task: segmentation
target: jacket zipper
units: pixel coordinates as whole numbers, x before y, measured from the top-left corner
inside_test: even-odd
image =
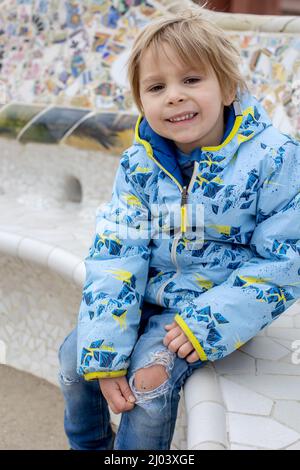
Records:
[[[188,190],[186,186],[184,186],[181,195],[181,232],[183,236],[186,232],[187,220],[187,210],[186,206],[188,199]]]
[[[159,289],[156,297],[156,301],[158,305],[164,306],[162,303],[162,296],[166,286],[172,281],[179,275],[181,271],[176,259],[177,251],[177,246],[179,241],[186,232],[187,226],[187,209],[186,207],[188,200],[189,193],[194,184],[195,179],[198,172],[199,163],[195,161],[193,173],[190,181],[188,187],[184,186],[181,192],[181,225],[180,229],[175,234],[171,249],[171,259],[176,268],[176,273],[169,279],[163,283]]]

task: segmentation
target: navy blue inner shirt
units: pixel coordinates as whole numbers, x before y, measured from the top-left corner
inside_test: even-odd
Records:
[[[194,161],[199,161],[201,154],[201,149],[199,148],[194,149],[191,153],[188,154],[183,152],[178,148],[176,148],[176,156],[183,178],[184,186],[188,185],[191,179],[193,173],[194,165]],[[234,123],[235,117],[233,107],[232,105],[228,107],[224,107],[224,113],[225,131],[222,141],[223,143],[230,133]]]

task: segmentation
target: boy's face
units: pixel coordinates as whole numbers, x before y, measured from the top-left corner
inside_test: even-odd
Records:
[[[218,80],[213,70],[206,72],[196,64],[193,68],[182,64],[176,53],[169,45],[164,43],[160,54],[155,54],[150,47],[143,52],[140,63],[140,96],[144,114],[152,129],[158,134],[175,142],[178,148],[187,154],[197,147],[215,146],[221,144],[224,131],[224,105],[230,105],[235,96],[224,102]],[[185,117],[185,119],[178,122],[170,121],[174,119]]]

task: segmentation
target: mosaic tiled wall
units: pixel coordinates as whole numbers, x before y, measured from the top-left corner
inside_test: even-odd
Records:
[[[132,99],[124,79],[124,62],[133,39],[139,30],[151,19],[163,12],[153,5],[161,3],[143,0],[20,0],[9,0],[0,4],[0,50],[2,92],[7,94],[8,99],[29,103],[35,102],[44,103],[51,103],[96,109],[115,111],[122,110],[132,110]]]
[[[141,28],[155,17],[162,15],[173,2],[169,0],[3,0],[0,4],[0,102],[3,106],[0,112],[0,137],[16,138],[22,142],[32,141],[50,143],[62,142],[76,147],[102,150],[116,153],[130,145],[133,134],[132,130],[137,114],[126,80],[125,64],[133,39]],[[293,86],[300,77],[300,35],[246,32],[227,32],[239,46],[243,60],[243,70],[247,78],[250,88],[263,103],[277,126],[282,130],[300,138],[300,120],[296,100],[293,101]]]
[[[299,97],[300,89],[300,30],[298,35],[277,33],[257,33],[253,32],[233,33],[228,34],[239,47],[242,59],[242,70],[246,78],[250,89],[253,93],[262,103],[273,120],[274,124],[284,132],[288,133],[300,138],[300,101]]]

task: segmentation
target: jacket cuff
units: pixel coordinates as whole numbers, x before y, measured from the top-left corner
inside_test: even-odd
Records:
[[[208,359],[206,354],[203,348],[189,327],[183,319],[179,314],[176,314],[174,319],[183,331],[195,349],[199,356],[202,361],[207,361]]]
[[[127,374],[127,370],[120,370],[116,371],[104,371],[94,372],[88,373],[84,375],[84,379],[87,381],[89,381],[97,379],[106,378],[121,377],[126,375]]]

